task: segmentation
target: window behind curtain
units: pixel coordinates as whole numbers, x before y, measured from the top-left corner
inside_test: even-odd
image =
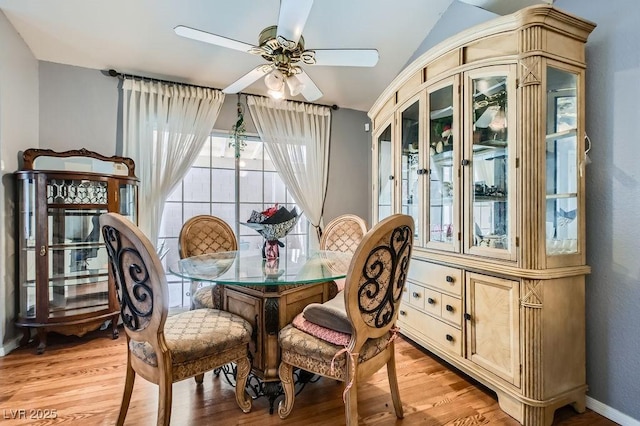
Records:
[[[178,237],[183,223],[194,216],[204,214],[218,216],[227,222],[234,230],[241,250],[258,250],[262,248],[263,238],[255,231],[239,223],[248,221],[252,210],[262,211],[276,203],[290,210],[295,204],[277,173],[263,146],[263,142],[257,137],[248,136],[244,147],[240,151],[240,157],[236,160],[234,146],[230,144],[231,140],[227,134],[214,133],[205,144],[197,159],[185,177],[166,201],[159,236],[158,246],[168,250],[163,260],[169,286],[171,308],[186,308],[190,305],[189,282],[168,272],[168,267],[179,260]],[[281,256],[285,255],[286,250],[299,249],[306,253],[308,246],[308,222],[303,215],[289,235],[283,240],[285,248],[281,250]]]

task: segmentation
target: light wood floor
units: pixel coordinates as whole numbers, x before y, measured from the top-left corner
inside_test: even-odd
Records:
[[[44,354],[36,355],[34,345],[19,349],[0,359],[0,426],[33,424],[96,425],[113,425],[117,416],[125,374],[126,350],[124,331],[119,339],[111,340],[107,331],[97,331],[81,338],[50,335],[49,344]],[[398,339],[396,348],[400,390],[405,414],[404,421],[397,420],[394,415],[384,368],[365,383],[359,385],[359,414],[362,425],[519,425],[500,410],[493,393],[419,349],[407,340]],[[244,415],[236,405],[232,389],[223,379],[207,372],[203,386],[197,386],[192,379],[176,383],[173,388],[172,425],[198,425],[202,424],[229,425],[334,425],[345,424],[341,396],[342,384],[326,379],[308,385],[297,397],[293,411],[289,418],[282,420],[275,414],[269,415],[267,401],[263,398],[254,401],[252,412]],[[137,377],[126,425],[154,425],[156,420],[157,387]],[[616,425],[590,410],[583,414],[578,414],[568,407],[557,410],[554,425]],[[37,420],[31,417],[53,416],[57,418]]]

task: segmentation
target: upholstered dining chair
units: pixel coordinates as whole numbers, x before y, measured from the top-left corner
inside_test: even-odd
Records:
[[[179,255],[181,259],[187,257],[224,251],[233,251],[238,249],[237,239],[232,229],[225,221],[218,217],[210,215],[198,215],[187,220],[182,227],[179,236]],[[192,281],[190,291],[192,309],[207,308],[217,309],[221,308],[221,297],[219,288],[214,285],[207,285],[199,287],[200,282]]]
[[[367,233],[368,227],[367,222],[359,216],[352,214],[345,214],[335,218],[326,225],[323,231],[320,241],[320,249],[327,250],[338,251],[348,253],[354,253],[363,237]],[[338,290],[344,289],[345,279],[335,280]]]
[[[293,369],[298,368],[319,375],[345,382],[344,394],[346,425],[358,425],[357,402],[357,391],[359,383],[386,365],[392,400],[397,419],[404,416],[398,388],[395,362],[394,341],[397,331],[395,326],[412,250],[414,226],[414,220],[408,215],[396,214],[381,221],[366,234],[356,250],[349,266],[342,300],[332,299],[324,304],[313,304],[317,311],[311,324],[305,320],[300,325],[297,317],[280,331],[281,362],[279,372],[285,395],[278,408],[278,415],[284,419],[292,412],[295,396]],[[329,305],[326,310],[322,316],[324,305]]]
[[[225,311],[206,309],[191,310],[168,317],[168,286],[161,262],[154,248],[144,234],[128,219],[116,213],[106,213],[99,218],[109,259],[111,273],[114,279],[128,346],[125,386],[117,424],[123,425],[128,410],[136,374],[159,386],[157,425],[169,425],[171,413],[173,383],[193,376],[200,385],[205,372],[232,362],[237,365],[235,398],[242,411],[250,412],[251,400],[245,391],[245,387],[250,368],[248,345],[252,332],[252,326],[242,318]]]

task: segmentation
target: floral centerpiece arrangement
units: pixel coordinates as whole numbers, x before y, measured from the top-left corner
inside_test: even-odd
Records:
[[[293,228],[296,224],[300,216],[295,207],[289,211],[283,206],[279,207],[277,204],[261,212],[253,211],[248,221],[242,224],[255,230],[265,238],[265,242],[263,246],[263,258],[268,259],[277,259],[279,256],[279,247],[284,247],[284,243],[278,240],[284,238]]]

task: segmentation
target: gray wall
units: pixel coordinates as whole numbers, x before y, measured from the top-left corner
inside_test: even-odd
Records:
[[[106,155],[115,155],[116,125],[118,98],[118,79],[105,76],[99,71],[41,61],[39,77],[40,85],[39,95],[40,113],[40,147],[60,151],[84,148]]]
[[[587,105],[586,130],[594,146],[589,154],[592,162],[587,169],[587,258],[593,272],[587,279],[587,375],[590,396],[640,421],[640,257],[640,221],[639,148],[638,127],[640,120],[640,6],[636,0],[587,1],[581,0],[556,0],[557,7],[599,24],[587,42]]]
[[[16,331],[13,325],[15,314],[15,241],[14,182],[12,174],[18,167],[18,152],[31,147],[37,147],[38,141],[38,63],[28,48],[0,10],[0,171],[2,178],[0,187],[0,357],[16,346]]]
[[[587,168],[587,262],[593,268],[586,284],[587,368],[588,396],[632,418],[640,420],[640,258],[640,220],[639,147],[638,126],[640,118],[640,7],[637,0],[587,1],[582,0],[555,0],[555,6],[570,13],[592,21],[598,25],[587,41],[587,106],[586,131],[594,145],[589,153],[592,163]],[[414,55],[414,59],[447,37],[496,16],[496,15],[455,0]]]
[[[324,213],[325,223],[342,214],[349,213],[356,214],[366,219],[370,226],[371,204],[371,188],[370,184],[371,168],[371,144],[370,133],[365,132],[365,124],[370,122],[365,112],[348,109],[341,109],[332,112],[332,130],[329,173],[329,183]]]

